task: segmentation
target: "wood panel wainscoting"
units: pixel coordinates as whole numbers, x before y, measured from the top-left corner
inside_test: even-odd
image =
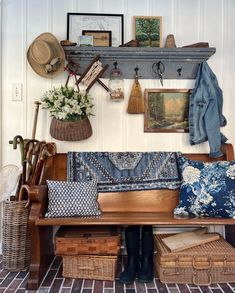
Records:
[[[29,222],[32,244],[31,251],[31,262],[28,281],[27,288],[33,290],[37,289],[54,255],[53,240],[53,226],[74,225],[116,225],[120,226],[131,225],[143,225],[147,224],[158,225],[186,226],[193,225],[205,226],[208,225],[225,225],[226,240],[235,247],[235,219],[213,218],[199,218],[195,217],[183,218],[174,218],[173,211],[178,202],[179,196],[179,190],[157,190],[135,191],[128,192],[128,197],[125,192],[119,192],[107,194],[100,193],[98,199],[102,213],[101,217],[95,218],[81,218],[77,217],[69,218],[45,218],[44,216],[47,210],[48,199],[46,181],[47,179],[54,180],[67,180],[67,154],[57,154],[52,157],[46,159],[40,185],[34,186],[26,186],[25,189],[30,201],[31,207]],[[206,154],[185,154],[189,159],[209,162],[220,160],[225,160],[229,161],[234,159],[233,145],[229,144],[223,144],[222,149],[224,156],[217,159],[212,159]]]

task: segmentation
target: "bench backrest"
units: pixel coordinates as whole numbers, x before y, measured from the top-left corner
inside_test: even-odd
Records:
[[[137,191],[126,192],[104,193],[99,193],[98,199],[102,212],[157,212],[161,211],[168,212],[173,211],[177,204],[178,204],[179,190],[174,190],[163,189],[159,190],[155,190]],[[44,170],[41,182],[41,184],[45,184],[46,179],[54,180],[58,180],[67,181],[67,154],[56,154],[55,156],[48,158],[45,164]],[[209,162],[221,160],[234,160],[234,155],[233,148],[231,144],[223,144],[222,149],[224,156],[217,159],[213,159],[208,156],[208,154],[185,154],[185,156],[193,160]]]

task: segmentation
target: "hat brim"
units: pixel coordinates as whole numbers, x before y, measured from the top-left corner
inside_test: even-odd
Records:
[[[34,61],[32,57],[31,58],[30,50],[31,44],[28,49],[27,54],[27,58],[29,63],[34,71],[39,75],[46,78],[51,78],[55,77],[59,74],[64,70],[65,62],[65,55],[64,51],[62,47],[54,35],[48,32],[47,32],[38,36],[32,43],[37,40],[42,40],[47,42],[53,49],[54,53],[54,57],[59,57],[60,59],[60,63],[56,69],[56,71],[54,71],[47,73],[46,74],[44,65],[41,65]]]

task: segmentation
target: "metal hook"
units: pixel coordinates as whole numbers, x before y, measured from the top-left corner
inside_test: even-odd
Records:
[[[178,75],[180,77],[182,73],[182,67],[181,67],[177,69]]]
[[[153,62],[152,68],[153,72],[158,75],[160,81],[162,86],[163,86],[163,78],[162,76],[165,71],[165,64],[164,66],[163,62],[159,61],[154,63]]]
[[[136,74],[136,78],[138,75],[139,67],[137,65],[134,69],[134,70]]]

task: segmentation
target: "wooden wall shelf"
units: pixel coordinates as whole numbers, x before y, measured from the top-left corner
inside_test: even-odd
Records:
[[[109,68],[105,72],[102,77],[109,78],[111,69],[113,68],[113,64],[116,60],[118,62],[118,66],[122,71],[124,78],[131,79],[134,77],[135,73],[134,68],[138,65],[140,78],[145,79],[152,79],[159,78],[158,75],[153,72],[152,67],[153,63],[156,63],[160,61],[164,64],[165,68],[163,75],[163,79],[194,79],[197,73],[198,65],[202,62],[207,60],[215,53],[216,49],[214,48],[154,48],[132,47],[89,47],[63,46],[68,61],[72,61],[80,65],[77,73],[81,75],[95,56],[100,55],[100,59],[103,65],[108,64]],[[178,69],[181,69],[180,74]]]

